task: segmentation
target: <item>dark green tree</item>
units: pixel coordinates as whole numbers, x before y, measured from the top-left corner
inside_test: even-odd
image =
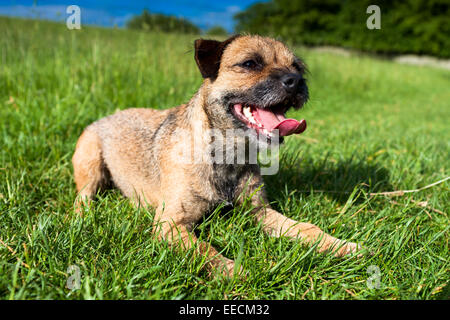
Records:
[[[228,33],[223,27],[219,26],[214,26],[210,28],[205,32],[206,35],[215,36],[227,36],[228,34]]]
[[[426,54],[450,58],[450,0],[406,0],[402,1],[374,0],[274,0],[269,2],[256,3],[235,16],[236,24],[236,31],[262,34],[280,37],[285,40],[308,45],[333,45],[380,53],[393,54],[405,53]],[[381,12],[381,30],[369,30],[365,24],[369,16],[366,12],[367,7],[372,4],[380,6]]]
[[[180,18],[173,16],[166,16],[168,15],[150,13],[147,9],[144,9],[141,15],[135,16],[129,20],[126,24],[128,28],[133,29],[137,29],[149,31],[160,32],[170,32],[177,33],[196,34],[200,34],[200,29],[192,23],[184,18]]]

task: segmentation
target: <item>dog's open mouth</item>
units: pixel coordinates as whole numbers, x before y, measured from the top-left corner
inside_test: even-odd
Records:
[[[238,103],[231,106],[232,111],[235,116],[249,128],[256,130],[258,134],[263,134],[270,137],[272,135],[273,131],[277,129],[280,137],[288,136],[289,135],[302,133],[306,128],[306,121],[303,119],[299,121],[295,119],[289,119],[285,117],[285,108],[282,106],[278,106],[267,108],[260,108],[257,106]]]

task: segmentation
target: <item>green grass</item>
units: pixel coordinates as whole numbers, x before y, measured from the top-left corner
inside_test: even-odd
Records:
[[[308,64],[311,99],[306,108],[290,115],[307,119],[309,127],[304,134],[288,138],[282,152],[280,173],[266,179],[269,196],[275,208],[290,217],[315,224],[337,237],[361,243],[374,252],[372,256],[339,259],[318,253],[298,243],[266,236],[244,208],[219,208],[196,227],[199,237],[210,242],[228,257],[241,261],[247,277],[230,280],[208,278],[202,261],[191,252],[182,253],[155,239],[151,231],[153,211],[136,210],[116,191],[104,193],[83,219],[75,214],[72,205],[76,195],[70,160],[78,137],[86,125],[119,109],[130,107],[167,108],[188,101],[202,81],[194,62],[192,48],[193,36],[146,34],[132,31],[94,28],[69,31],[64,25],[24,20],[0,18],[0,241],[0,298],[7,299],[394,299],[437,299],[447,296],[445,286],[449,278],[449,181],[428,189],[399,197],[369,196],[370,192],[420,188],[449,175],[450,72],[443,70],[403,65],[365,57],[345,57],[302,49],[296,51]],[[81,273],[81,289],[73,291],[65,288],[70,265],[78,265]],[[380,288],[369,289],[366,282],[372,275],[367,269],[373,265],[380,269]],[[427,207],[418,206],[420,201],[427,201]]]

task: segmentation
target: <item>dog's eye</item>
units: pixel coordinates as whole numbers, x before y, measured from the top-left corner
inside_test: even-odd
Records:
[[[299,72],[303,71],[302,70],[302,69],[298,63],[296,62],[295,62],[291,65]]]
[[[254,69],[259,65],[253,60],[248,60],[246,61],[241,64],[242,66],[243,67],[247,69]]]

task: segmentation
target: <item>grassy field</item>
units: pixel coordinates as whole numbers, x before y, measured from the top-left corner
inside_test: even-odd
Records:
[[[300,49],[295,51],[308,63],[311,100],[304,109],[289,116],[308,119],[308,129],[303,135],[288,137],[282,151],[281,167],[278,175],[267,177],[266,183],[273,206],[289,217],[316,224],[334,236],[364,244],[374,254],[358,260],[354,258],[333,258],[287,240],[267,237],[244,208],[219,208],[196,227],[198,235],[222,251],[225,256],[240,260],[247,276],[230,280],[208,278],[202,262],[190,252],[182,253],[155,239],[151,231],[153,213],[144,209],[136,210],[116,190],[103,194],[83,219],[75,214],[72,205],[76,195],[70,160],[78,137],[87,124],[118,109],[130,107],[168,108],[187,101],[201,84],[201,77],[193,60],[192,42],[196,37],[139,33],[134,31],[92,28],[70,31],[61,24],[0,18],[0,298],[7,299],[390,299],[436,299],[448,297],[448,282],[450,271],[449,244],[449,181],[424,190],[395,197],[369,194],[387,191],[420,188],[449,176],[450,73],[444,70],[402,65],[365,57],[346,57]],[[80,268],[81,286],[80,290],[69,290],[66,286],[72,264]],[[371,270],[379,270],[379,288],[370,287],[378,273]]]

